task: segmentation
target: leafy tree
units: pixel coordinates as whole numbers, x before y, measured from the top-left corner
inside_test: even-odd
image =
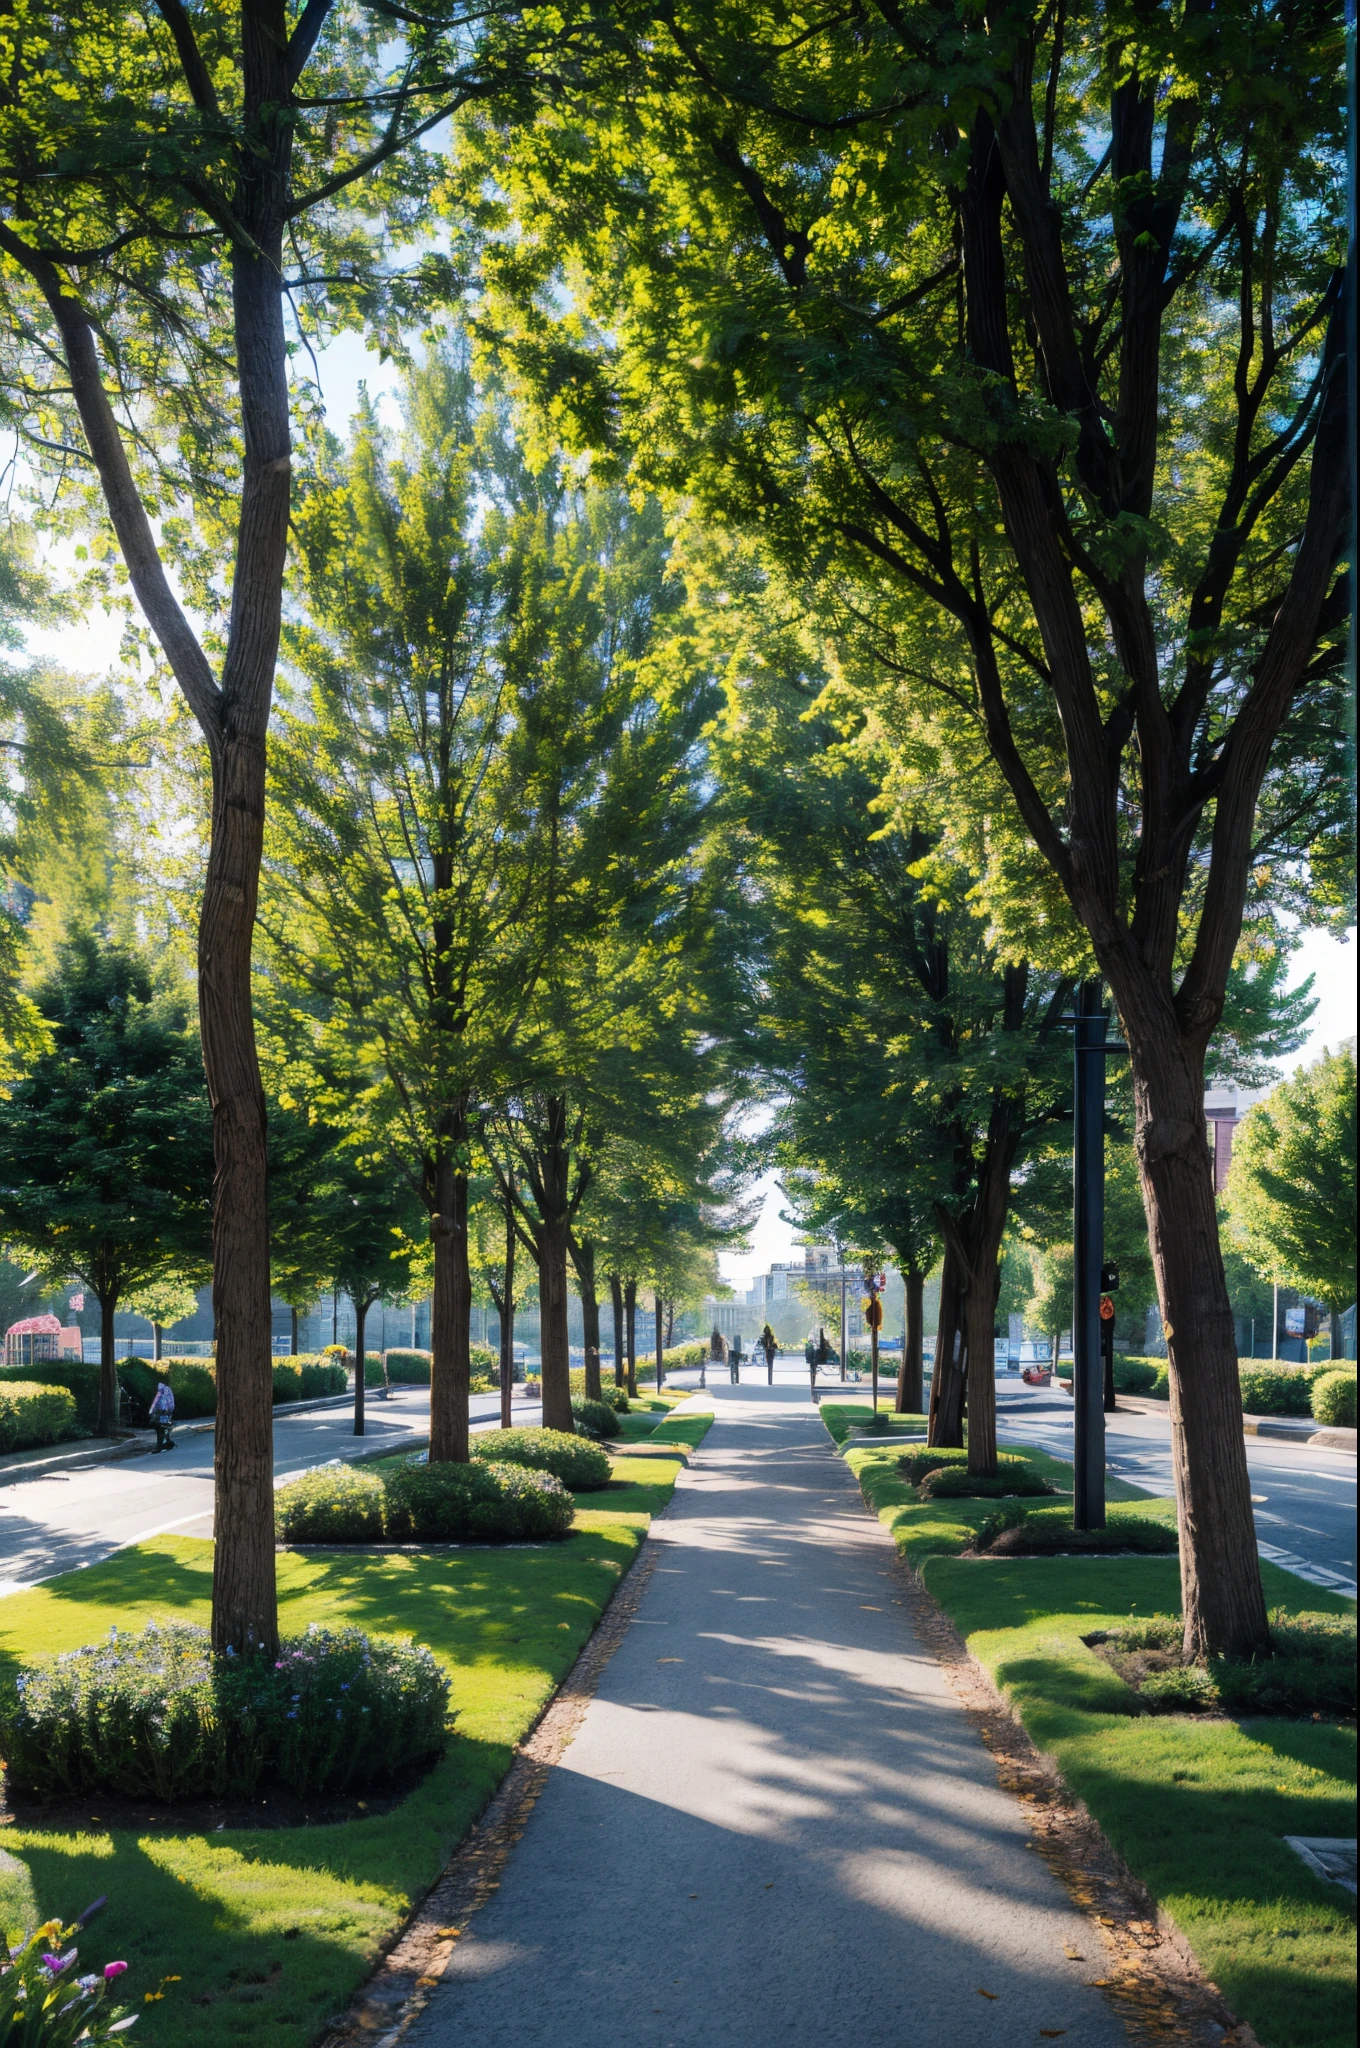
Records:
[[[113,1320],[120,1301],[207,1256],[212,1159],[210,1122],[198,1046],[179,1001],[155,996],[148,971],[136,957],[85,933],[66,944],[54,975],[35,990],[35,1002],[51,1033],[51,1046],[0,1104],[0,1228],[11,1242],[24,1246],[54,1284],[76,1274],[98,1299],[101,1318],[100,1434],[108,1434],[118,1419]]]
[[[200,919],[198,1007],[215,1134],[214,1279],[218,1339],[217,1514],[213,1627],[216,1644],[275,1644],[266,1122],[251,1021],[251,953],[265,803],[265,742],[278,644],[290,510],[290,339],[284,302],[304,340],[339,325],[370,325],[390,338],[393,315],[449,276],[450,260],[432,255],[405,275],[393,263],[393,245],[426,229],[426,200],[442,158],[420,144],[467,97],[503,82],[478,63],[467,32],[477,10],[402,14],[357,0],[285,0],[161,0],[134,19],[114,0],[59,11],[17,0],[6,10],[7,88],[0,138],[0,313],[9,339],[4,413],[75,523],[111,528],[138,606],[204,737],[212,778],[211,832]],[[561,31],[549,24],[537,40],[546,59]]]
[[[1352,1043],[1299,1070],[1248,1111],[1235,1133],[1232,1160],[1224,1195],[1233,1236],[1252,1267],[1273,1283],[1290,1286],[1329,1306],[1333,1357],[1341,1357],[1340,1315],[1356,1298],[1356,1058]]]
[[[985,760],[997,789],[983,892],[1014,956],[1054,962],[1034,942],[1069,918],[1110,984],[1131,1049],[1139,1161],[1170,1359],[1186,1650],[1253,1653],[1268,1641],[1202,1105],[1206,1051],[1222,1014],[1252,877],[1267,868],[1305,916],[1342,914],[1348,865],[1343,669],[1348,519],[1343,36],[1336,11],[1312,3],[1013,9],[1001,16],[938,0],[825,12],[790,34],[786,9],[702,0],[661,28],[650,5],[611,10],[612,41],[514,135],[489,112],[469,124],[464,163],[499,231],[485,263],[521,373],[549,395],[564,429],[633,455],[640,479],[674,481],[706,517],[737,524],[890,633],[915,699]],[[487,33],[508,44],[517,27],[500,18]]]
[[[191,1317],[197,1309],[199,1288],[206,1276],[206,1269],[200,1268],[189,1273],[170,1271],[145,1284],[134,1287],[122,1300],[123,1311],[141,1316],[153,1325],[153,1359],[161,1359],[164,1328]]]

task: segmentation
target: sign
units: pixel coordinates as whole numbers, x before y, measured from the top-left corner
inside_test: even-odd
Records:
[[[881,1301],[876,1297],[872,1297],[864,1302],[863,1307],[865,1321],[870,1330],[877,1330],[881,1328],[883,1320],[883,1309]]]
[[[84,1312],[85,1300],[83,1291],[71,1295],[69,1299],[69,1308],[71,1313],[78,1314]]]
[[[1100,1302],[1099,1314],[1102,1322],[1113,1322],[1116,1313],[1114,1301],[1107,1295],[1102,1295]]]

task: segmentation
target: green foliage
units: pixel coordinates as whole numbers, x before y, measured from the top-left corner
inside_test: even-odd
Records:
[[[64,1387],[41,1384],[28,1379],[14,1379],[0,1384],[0,1451],[9,1451],[51,1444],[80,1433],[75,1397]]]
[[[573,1491],[595,1491],[609,1486],[611,1469],[608,1455],[596,1445],[555,1430],[529,1427],[478,1432],[471,1445],[473,1460],[507,1461],[551,1472]]]
[[[1238,1363],[1243,1413],[1272,1416],[1306,1416],[1311,1414],[1311,1393],[1315,1369],[1255,1364],[1249,1361]]]
[[[94,1430],[98,1419],[100,1370],[97,1364],[73,1359],[50,1361],[38,1361],[30,1365],[0,1366],[0,1385],[21,1381],[31,1382],[47,1387],[65,1387],[75,1400],[76,1418],[83,1429]]]
[[[299,1401],[302,1397],[302,1372],[300,1366],[286,1360],[275,1360],[271,1366],[272,1382],[272,1398],[275,1404]]]
[[[275,1491],[275,1527],[278,1540],[286,1543],[345,1544],[382,1542],[386,1531],[385,1489],[382,1476],[360,1466],[344,1464],[337,1460],[293,1479]]]
[[[468,1464],[410,1464],[385,1479],[388,1537],[405,1542],[532,1542],[562,1539],[570,1533],[575,1506],[564,1482],[545,1466],[531,1470],[526,1459],[509,1463],[507,1451],[498,1459],[479,1456]],[[527,1432],[492,1432],[504,1439]]]
[[[1233,1158],[1224,1195],[1233,1235],[1252,1265],[1269,1280],[1294,1287],[1340,1312],[1356,1298],[1356,1063],[1353,1049],[1345,1048],[1301,1069],[1249,1110],[1234,1135]]]
[[[395,1384],[430,1385],[432,1354],[425,1351],[401,1350],[389,1350],[384,1354],[389,1379]],[[474,1365],[474,1370],[486,1368],[480,1358]]]
[[[1314,1378],[1311,1393],[1311,1413],[1319,1423],[1330,1426],[1355,1428],[1357,1423],[1357,1369],[1353,1365],[1348,1369],[1326,1370]]]
[[[966,1473],[967,1453],[966,1448],[921,1446],[899,1454],[897,1468],[908,1483],[918,1486],[932,1473],[958,1470]],[[998,1473],[1004,1477],[1022,1479],[1034,1473],[1035,1469],[1031,1462],[1018,1453],[998,1453],[997,1463]]]
[[[969,1474],[964,1467],[956,1466],[948,1469],[937,1469],[926,1474],[919,1488],[922,1499],[999,1499],[1008,1497],[1051,1494],[1055,1489],[1034,1470],[1002,1470],[994,1477],[981,1477]]]
[[[1354,1615],[1273,1613],[1270,1619],[1271,1654],[1249,1660],[1210,1658],[1204,1666],[1179,1662],[1183,1628],[1178,1616],[1153,1616],[1101,1634],[1116,1653],[1160,1652],[1168,1664],[1136,1679],[1139,1701],[1153,1713],[1210,1712],[1234,1715],[1354,1716],[1356,1707],[1356,1623]]]
[[[51,1663],[22,1669],[0,1697],[0,1731],[13,1784],[42,1797],[103,1793],[168,1801],[248,1796],[272,1777],[300,1794],[333,1791],[393,1775],[436,1754],[444,1745],[450,1683],[428,1651],[407,1641],[371,1638],[356,1628],[310,1631],[281,1644],[277,1663],[231,1652],[214,1658],[207,1630],[172,1620],[62,1655]]]
[[[1159,1378],[1167,1379],[1164,1361],[1159,1368],[1158,1362],[1152,1359],[1116,1354],[1113,1363],[1114,1384],[1117,1393],[1152,1394],[1158,1385]]]
[[[1030,1556],[1132,1552],[1146,1554],[1171,1553],[1179,1549],[1176,1528],[1129,1511],[1112,1514],[1103,1529],[1078,1531],[1074,1529],[1072,1507],[1068,1505],[1039,1509],[999,1507],[980,1524],[976,1538],[976,1549],[997,1556]]]
[[[201,1058],[181,1002],[155,996],[146,967],[131,953],[79,934],[61,949],[56,970],[34,993],[51,1033],[51,1047],[0,1102],[0,1221],[7,1237],[24,1246],[58,1279],[76,1272],[105,1304],[207,1252],[212,1168],[211,1131]]]
[[[156,1362],[131,1358],[118,1363],[119,1380],[129,1407],[129,1419],[136,1426],[146,1426],[151,1401],[160,1382],[167,1379],[175,1399],[175,1420],[183,1421],[215,1415],[217,1399],[216,1381],[212,1363],[202,1360],[166,1358]]]
[[[106,1964],[101,1972],[78,1973],[78,1949],[72,1945],[81,1925],[52,1920],[25,1935],[16,1930],[0,1931],[0,1940],[6,1952],[0,1963],[0,2038],[17,2048],[71,2048],[72,2043],[106,2044],[130,2025],[127,2007],[111,2004],[114,1988],[128,1966],[119,1960]],[[49,1967],[53,1953],[62,1960],[59,1971]]]
[[[583,1424],[590,1432],[599,1437],[610,1438],[619,1436],[620,1430],[617,1411],[612,1403],[604,1400],[572,1399],[572,1411],[579,1424]]]
[[[297,1360],[300,1375],[302,1399],[311,1399],[344,1394],[348,1387],[348,1376],[344,1367],[336,1361],[319,1358]]]

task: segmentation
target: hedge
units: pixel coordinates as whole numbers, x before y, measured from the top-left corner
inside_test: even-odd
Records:
[[[574,1417],[584,1430],[598,1437],[611,1438],[620,1435],[620,1426],[614,1404],[610,1401],[578,1399],[573,1398],[571,1405]]]
[[[98,1423],[100,1370],[99,1364],[71,1358],[36,1362],[28,1366],[0,1367],[0,1384],[22,1382],[49,1387],[64,1387],[74,1398],[78,1423],[91,1432]]]
[[[1321,1372],[1314,1379],[1311,1391],[1313,1417],[1320,1423],[1331,1426],[1355,1428],[1357,1421],[1357,1369],[1353,1364],[1348,1367],[1338,1367]]]
[[[1238,1360],[1243,1413],[1254,1415],[1308,1417],[1314,1413],[1310,1397],[1315,1382],[1335,1369],[1329,1361],[1309,1366],[1277,1365],[1273,1361]],[[1144,1392],[1158,1399],[1169,1399],[1168,1367],[1165,1359],[1126,1356],[1115,1360],[1115,1380],[1117,1391]],[[1138,1369],[1137,1378],[1144,1383],[1150,1371],[1153,1382],[1134,1385],[1129,1369]]]
[[[389,1349],[385,1354],[388,1376],[394,1384],[429,1385],[431,1380],[432,1355],[429,1351]]]
[[[542,1541],[567,1535],[575,1510],[569,1492],[552,1474],[516,1464],[477,1461],[467,1464],[412,1463],[382,1474],[333,1463],[303,1475],[278,1490],[275,1496],[276,1535],[284,1542],[329,1544],[425,1541]]]
[[[503,1461],[548,1471],[573,1491],[599,1490],[609,1485],[611,1469],[608,1454],[588,1440],[552,1429],[529,1427],[477,1432],[470,1447],[473,1461]]]
[[[12,1380],[0,1386],[0,1453],[52,1444],[80,1433],[75,1397],[68,1389],[29,1380]]]
[[[148,1419],[150,1404],[157,1387],[163,1379],[168,1381],[175,1400],[175,1417],[181,1421],[216,1415],[215,1368],[210,1361],[173,1358],[152,1361],[130,1358],[119,1363],[118,1376],[127,1404],[127,1420],[144,1427]]]

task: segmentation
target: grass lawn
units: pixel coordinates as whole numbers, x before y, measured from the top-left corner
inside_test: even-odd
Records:
[[[514,1753],[580,1650],[672,1490],[682,1462],[653,1453],[617,1459],[609,1492],[582,1496],[572,1536],[557,1545],[386,1554],[281,1553],[278,1558],[280,1622],[287,1634],[315,1622],[348,1622],[426,1642],[451,1672],[456,1733],[444,1758],[414,1792],[387,1814],[327,1826],[190,1835],[106,1826],[96,1796],[86,1831],[9,1826],[0,1849],[0,1918],[12,1931],[52,1916],[72,1920],[100,1893],[111,1901],[82,1942],[83,1967],[117,1956],[130,1962],[127,1997],[139,2006],[163,1976],[179,1975],[162,2002],[144,2006],[135,2037],[149,2048],[215,2048],[265,2040],[279,2048],[301,2048],[346,2002],[495,1790]],[[212,1543],[167,1535],[0,1601],[0,1664],[7,1668],[170,1615],[207,1623],[211,1592]],[[712,1419],[698,1415],[670,1425],[687,1431]]]
[[[831,1401],[824,1397],[818,1405],[822,1420],[836,1443],[843,1445],[851,1428],[866,1428],[874,1412],[869,1400],[849,1401]],[[885,1396],[880,1392],[879,1412],[889,1414],[889,1438],[903,1434],[922,1436],[927,1428],[927,1416],[920,1414],[898,1414],[890,1408],[884,1409]]]
[[[1355,1912],[1346,1894],[1315,1879],[1283,1843],[1285,1834],[1353,1837],[1355,1830],[1355,1730],[1322,1723],[1143,1715],[1135,1694],[1080,1638],[1130,1616],[1180,1611],[1179,1571],[1175,1557],[973,1558],[959,1556],[991,1502],[920,1501],[895,1469],[900,1447],[877,1443],[844,1452],[868,1501],[1014,1707],[1035,1744],[1050,1755],[1129,1865],[1188,1938],[1202,1966],[1267,2048],[1346,2048],[1355,2040]],[[1353,1604],[1262,1561],[1267,1603],[1292,1612],[1350,1612]],[[1109,1478],[1112,1520],[1128,1502],[1138,1514],[1174,1522],[1174,1504]],[[1071,1466],[1028,1448],[1025,1454],[1064,1492],[1071,1487]]]

